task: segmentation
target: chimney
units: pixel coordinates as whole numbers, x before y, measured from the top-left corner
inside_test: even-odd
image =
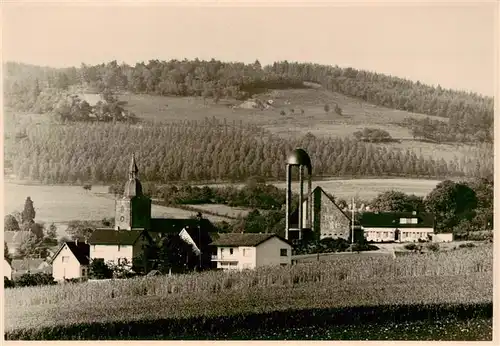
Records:
[[[414,211],[413,210],[412,215],[417,215],[417,213],[418,212]]]
[[[78,238],[75,238],[75,245],[78,246]]]

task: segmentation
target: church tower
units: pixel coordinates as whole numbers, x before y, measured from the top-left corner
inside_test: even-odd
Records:
[[[129,168],[129,178],[125,185],[123,196],[115,201],[115,230],[150,229],[151,211],[151,199],[144,195],[143,196],[142,186],[138,178],[138,168],[133,154],[132,156]]]

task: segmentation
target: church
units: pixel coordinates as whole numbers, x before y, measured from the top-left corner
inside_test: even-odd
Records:
[[[118,264],[124,261],[131,264],[133,259],[142,255],[149,244],[157,243],[167,234],[178,234],[181,239],[193,247],[193,251],[199,256],[199,265],[203,267],[210,266],[211,260],[211,251],[209,245],[212,240],[210,234],[215,233],[216,229],[210,221],[199,217],[195,219],[183,219],[151,218],[151,199],[143,193],[142,186],[138,176],[138,169],[134,155],[132,156],[129,168],[128,179],[124,187],[123,195],[115,200],[115,223],[114,228],[100,228],[95,230],[87,241],[90,246],[90,259],[102,259],[106,262],[111,261]]]

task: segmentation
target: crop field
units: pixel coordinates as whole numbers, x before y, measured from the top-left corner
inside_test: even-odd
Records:
[[[26,185],[10,183],[4,183],[4,190],[5,201],[4,208],[4,213],[8,214],[17,211],[21,212],[23,210],[26,197],[30,196],[34,203],[36,214],[36,222],[58,223],[62,223],[73,220],[101,220],[104,218],[114,217],[115,207],[114,196],[107,194],[107,187],[103,186],[93,186],[91,191],[84,190],[81,186],[53,185]],[[179,218],[189,218],[195,213],[181,209],[156,205],[152,205],[152,217]],[[230,219],[206,214],[205,217],[215,222],[220,221],[227,221]]]
[[[288,267],[262,268],[254,271],[232,272],[209,272],[185,275],[155,277],[53,286],[5,289],[5,330],[7,339],[167,339],[212,338],[271,339],[287,338],[308,339],[385,339],[388,335],[395,339],[432,340],[491,340],[492,327],[491,323],[493,286],[492,280],[493,252],[491,243],[477,248],[399,257],[395,259],[387,257],[340,257],[328,262],[306,263]],[[367,333],[381,326],[392,328],[390,333]],[[311,332],[313,326],[324,333]],[[360,324],[368,324],[365,332]],[[431,323],[430,332],[424,332]]]

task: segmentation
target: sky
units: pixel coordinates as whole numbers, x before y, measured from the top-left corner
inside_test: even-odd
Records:
[[[494,2],[415,4],[392,3],[388,4],[364,3],[349,4],[333,3],[313,6],[304,4],[246,5],[205,6],[156,3],[128,5],[124,3],[112,5],[24,4],[4,4],[2,11],[2,59],[55,67],[97,64],[114,60],[131,64],[152,59],[218,59],[224,61],[254,62],[257,58],[263,65],[281,60],[308,62],[369,70],[449,88],[471,91],[490,96],[494,94],[497,19],[498,9]]]

